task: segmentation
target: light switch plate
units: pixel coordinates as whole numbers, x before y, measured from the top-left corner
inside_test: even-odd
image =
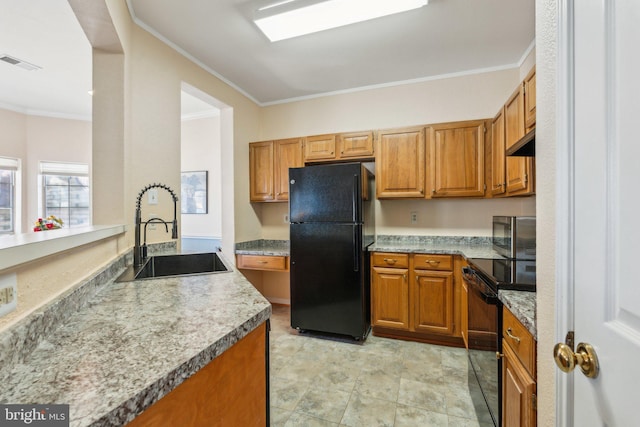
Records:
[[[157,188],[153,188],[148,190],[148,204],[151,205],[157,205],[158,203],[158,192]]]
[[[15,273],[0,276],[0,293],[2,296],[0,299],[3,303],[0,306],[0,316],[4,316],[17,308],[17,277]]]

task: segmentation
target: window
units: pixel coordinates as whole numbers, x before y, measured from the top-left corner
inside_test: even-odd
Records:
[[[69,228],[90,225],[90,191],[88,171],[88,165],[81,164],[40,162],[40,168],[43,186],[43,217],[53,215],[63,220],[65,226]]]
[[[19,213],[16,201],[16,193],[18,183],[16,181],[19,168],[19,160],[15,159],[0,157],[0,234],[13,234],[19,225],[17,220]]]

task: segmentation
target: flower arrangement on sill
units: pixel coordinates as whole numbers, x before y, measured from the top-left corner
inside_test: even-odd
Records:
[[[36,222],[33,230],[34,232],[43,231],[62,228],[63,224],[63,220],[53,215],[49,215],[46,219],[39,218]]]

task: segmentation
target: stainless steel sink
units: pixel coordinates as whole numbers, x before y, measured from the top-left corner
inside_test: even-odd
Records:
[[[217,253],[195,253],[193,254],[167,255],[153,256],[149,257],[143,265],[136,270],[130,265],[125,272],[115,281],[119,282],[163,277],[178,276],[224,272],[228,272],[229,270],[219,257]]]

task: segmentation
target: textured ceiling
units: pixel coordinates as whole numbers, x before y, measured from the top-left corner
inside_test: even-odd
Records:
[[[251,19],[258,4],[244,0],[126,0],[134,21],[236,88],[259,104],[264,105],[371,87],[391,85],[452,75],[518,66],[535,40],[534,0],[431,0],[429,5],[420,9],[345,27],[272,43],[258,30]],[[0,62],[0,106],[26,112],[48,112],[73,117],[90,117],[91,49],[66,0],[0,0],[0,53],[9,54],[41,66],[42,70],[29,72]]]

